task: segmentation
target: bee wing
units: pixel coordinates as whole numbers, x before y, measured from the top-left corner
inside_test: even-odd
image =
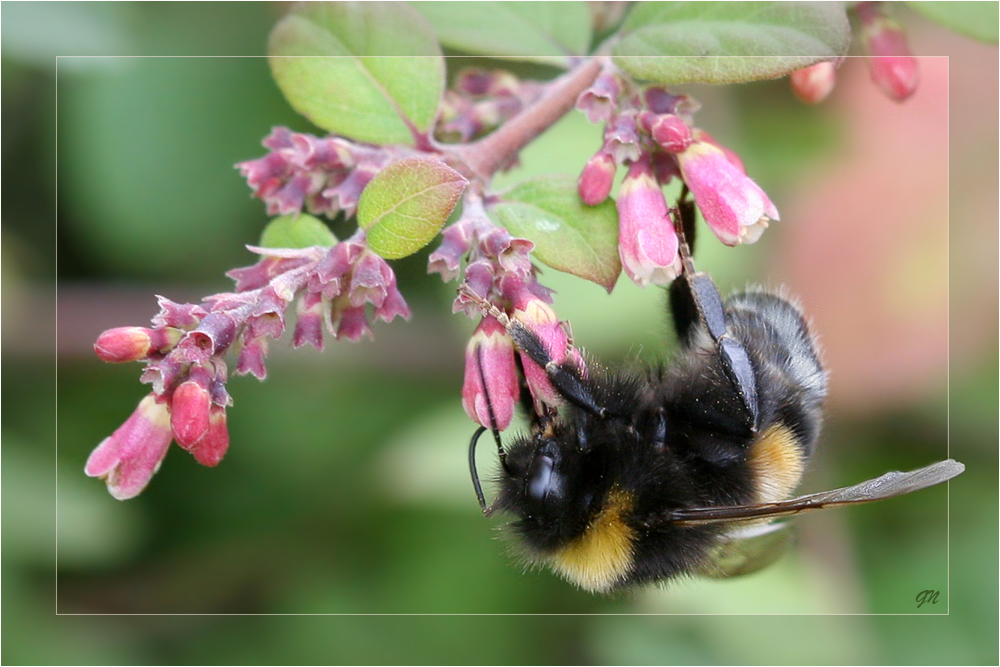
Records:
[[[667,522],[684,525],[698,525],[794,515],[802,512],[876,501],[906,494],[950,480],[964,471],[965,466],[957,461],[948,459],[914,471],[904,472],[894,471],[853,486],[802,496],[787,500],[764,504],[683,509],[668,511],[662,518]]]
[[[792,548],[794,541],[794,530],[788,522],[763,523],[754,523],[739,525],[722,536],[713,548],[707,559],[698,567],[698,574],[706,577],[720,579],[746,575],[768,567],[784,557]]]

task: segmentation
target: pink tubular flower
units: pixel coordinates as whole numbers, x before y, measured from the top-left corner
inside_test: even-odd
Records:
[[[133,413],[111,436],[107,438],[92,452],[85,465],[85,472],[88,476],[105,478],[110,494],[118,500],[125,500],[136,496],[145,488],[165,457],[172,438],[169,411],[166,404],[157,402],[151,393],[143,399]]]
[[[887,14],[884,2],[859,2],[855,7],[861,26],[861,35],[869,56],[867,60],[871,76],[874,82],[885,95],[897,101],[903,101],[914,93],[918,84],[918,71],[916,59],[912,56],[906,43],[905,33],[901,25]]]
[[[632,280],[640,286],[669,283],[679,274],[681,267],[678,252],[678,241],[672,224],[668,216],[665,198],[653,174],[648,157],[644,157],[630,166],[629,172],[622,184],[617,201],[619,220],[619,253],[623,268]]]
[[[733,246],[742,243],[753,243],[759,238],[769,221],[779,219],[778,211],[762,189],[733,164],[722,150],[714,145],[699,140],[677,156],[683,179],[693,194],[696,203],[710,228],[724,244]]]
[[[578,182],[578,192],[582,201],[589,206],[595,206],[605,201],[611,192],[617,167],[614,158],[607,152],[600,150],[588,161],[580,175]]]
[[[466,347],[465,374],[462,392],[463,407],[472,420],[484,426],[503,430],[510,424],[519,395],[519,384],[513,343],[503,327],[494,317],[488,315],[483,318]]]
[[[809,104],[817,104],[823,101],[833,90],[835,83],[835,64],[831,61],[825,61],[790,73],[790,82],[792,90],[797,97],[802,101]]]

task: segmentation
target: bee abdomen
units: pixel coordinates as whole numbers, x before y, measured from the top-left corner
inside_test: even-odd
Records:
[[[805,457],[810,454],[818,436],[822,420],[822,405],[827,389],[826,373],[819,358],[818,345],[799,307],[785,296],[760,289],[754,289],[731,296],[726,302],[726,310],[732,335],[739,339],[753,359],[756,367],[757,385],[761,389],[759,434],[777,427],[788,430]]]

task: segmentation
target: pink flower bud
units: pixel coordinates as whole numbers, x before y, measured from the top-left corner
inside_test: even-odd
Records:
[[[802,101],[809,104],[817,104],[824,100],[833,90],[835,83],[835,64],[831,61],[824,61],[811,66],[792,72],[790,76],[790,80],[792,91]]]
[[[519,394],[519,383],[512,341],[501,324],[491,316],[484,316],[466,347],[465,376],[462,392],[463,406],[470,419],[484,426],[505,429],[511,421]],[[492,421],[490,416],[492,408]]]
[[[94,351],[101,360],[111,363],[120,363],[134,361],[146,358],[152,347],[152,337],[155,332],[151,329],[140,327],[120,327],[105,331],[99,336],[94,345]]]
[[[882,92],[896,101],[903,101],[915,92],[918,84],[918,68],[916,59],[909,56],[874,56],[867,59],[873,80]]]
[[[874,82],[885,95],[897,101],[903,101],[914,93],[918,84],[918,75],[917,62],[912,56],[906,43],[905,33],[901,25],[889,16],[884,2],[860,2],[854,7],[861,24],[861,36],[869,55],[867,60],[871,76]]]
[[[676,154],[686,149],[692,143],[692,135],[690,127],[678,116],[671,114],[656,115],[650,124],[649,130],[655,141],[667,152]]]
[[[722,150],[711,144],[697,141],[685,151],[677,156],[683,179],[693,194],[696,203],[708,225],[722,242],[729,245],[755,242],[760,236],[770,220],[779,218],[777,209],[759,186],[733,165]]]
[[[632,163],[628,174],[623,181],[617,201],[619,220],[619,253],[623,268],[632,280],[640,286],[669,283],[677,276],[681,268],[676,234],[667,213],[667,205],[662,191],[654,178],[648,158]]]
[[[586,205],[594,206],[604,202],[610,194],[616,171],[616,165],[613,157],[602,150],[595,154],[588,162],[581,173],[578,183],[578,191],[581,199]]]
[[[189,448],[193,456],[200,464],[210,467],[216,466],[224,456],[229,446],[229,437],[226,416],[226,408],[214,404],[211,409],[208,430],[202,439]]]
[[[189,449],[205,436],[209,427],[209,415],[211,400],[207,385],[197,379],[190,379],[180,384],[174,391],[171,400],[171,425],[175,439],[182,448]]]
[[[122,500],[134,497],[145,488],[165,457],[171,441],[170,415],[166,404],[156,402],[155,397],[151,394],[143,399],[133,413],[111,436],[107,438],[92,452],[85,465],[85,472],[88,476],[105,478],[110,494],[117,499]]]

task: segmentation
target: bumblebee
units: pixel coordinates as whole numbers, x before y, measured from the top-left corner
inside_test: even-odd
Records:
[[[532,431],[505,447],[493,428],[500,461],[497,498],[487,505],[476,469],[475,447],[486,427],[480,428],[470,442],[469,459],[474,489],[485,516],[499,511],[514,516],[511,528],[529,563],[546,565],[584,590],[603,593],[691,574],[725,577],[756,571],[776,561],[791,544],[791,532],[773,519],[811,510],[868,502],[901,495],[946,481],[964,471],[964,465],[950,459],[910,473],[893,472],[851,487],[791,498],[820,435],[827,379],[814,338],[799,306],[784,293],[753,288],[723,300],[710,276],[695,269],[687,239],[693,239],[693,205],[683,201],[671,212],[679,236],[683,271],[670,287],[669,308],[681,347],[670,367],[635,370],[602,368],[593,363],[584,371],[569,361],[553,362],[538,337],[525,325],[484,304],[506,327],[516,346],[542,368],[565,402],[558,412],[537,415],[524,391]]]

